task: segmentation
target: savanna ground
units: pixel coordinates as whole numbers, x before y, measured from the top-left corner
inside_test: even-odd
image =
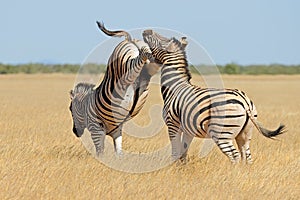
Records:
[[[64,75],[60,74],[48,75],[0,75],[0,199],[132,199],[296,199],[300,199],[300,153],[299,149],[300,139],[300,76],[223,76],[225,87],[243,89],[255,103],[259,113],[259,119],[266,127],[274,129],[282,122],[287,126],[288,132],[280,136],[275,141],[265,138],[255,130],[251,144],[252,156],[255,162],[251,165],[240,164],[232,165],[226,157],[216,147],[205,158],[199,158],[199,150],[202,143],[202,139],[194,139],[189,152],[189,162],[183,165],[173,164],[153,172],[134,174],[113,170],[95,159],[87,152],[79,140],[73,135],[71,116],[68,109],[70,100],[68,92],[73,86],[76,75]],[[146,139],[138,139],[124,134],[124,141],[123,148],[132,151],[152,150],[169,143],[166,130],[164,127],[156,136]],[[161,100],[158,88],[154,85],[147,103],[146,107]],[[146,124],[149,119],[146,109],[135,119],[136,123]],[[198,76],[194,75],[193,82],[202,85]]]

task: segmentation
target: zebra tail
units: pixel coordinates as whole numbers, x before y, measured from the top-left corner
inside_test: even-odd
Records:
[[[122,30],[114,31],[110,31],[106,29],[103,22],[96,21],[97,24],[100,30],[106,34],[106,35],[114,37],[120,37],[125,36],[126,40],[130,41],[132,40],[130,34],[127,32]]]
[[[260,133],[266,137],[268,138],[272,138],[272,139],[276,136],[284,133],[285,131],[286,133],[285,127],[286,129],[285,125],[281,124],[280,125],[277,129],[272,131],[273,130],[269,130],[263,127],[263,125],[253,117],[250,110],[248,110],[247,113],[252,122]]]

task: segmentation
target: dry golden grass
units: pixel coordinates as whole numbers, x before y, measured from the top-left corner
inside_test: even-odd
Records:
[[[205,158],[200,159],[198,155],[201,139],[194,139],[189,154],[190,161],[184,165],[173,164],[157,171],[139,174],[133,174],[117,171],[106,166],[92,157],[73,134],[71,117],[68,109],[69,103],[69,97],[68,92],[73,86],[75,75],[10,75],[0,76],[0,167],[0,199],[138,199],[300,199],[299,187],[300,179],[300,153],[299,149],[300,139],[300,76],[222,76],[226,87],[243,89],[256,104],[259,114],[259,119],[266,127],[275,128],[281,122],[287,125],[289,131],[280,137],[278,141],[273,141],[265,138],[256,131],[251,143],[252,155],[255,162],[251,165],[238,164],[234,166],[230,164],[229,160],[216,148]],[[124,149],[135,151],[151,150],[169,143],[167,133],[164,128],[157,136],[144,140],[124,135]],[[160,93],[153,86],[147,106],[155,102],[161,102]],[[145,124],[149,118],[144,111],[135,119],[137,123]],[[194,81],[199,83],[200,78],[195,76]]]

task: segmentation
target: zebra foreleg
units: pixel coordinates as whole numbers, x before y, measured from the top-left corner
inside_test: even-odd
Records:
[[[172,158],[174,161],[179,159],[181,156],[181,130],[178,128],[172,126],[168,126],[168,130],[170,142],[171,142],[172,150],[172,155],[171,153]]]
[[[91,133],[91,137],[95,147],[96,152],[96,156],[99,157],[102,153],[103,155],[104,149],[104,143],[106,134],[105,129],[103,126],[103,124],[95,121],[90,120],[88,123],[88,127],[87,128],[90,133]]]
[[[105,133],[104,131],[100,131],[94,132],[96,131],[91,131],[91,135],[93,142],[95,146],[96,152],[96,156],[99,157],[102,153],[103,155],[104,149],[104,143],[105,137]]]
[[[194,136],[189,134],[183,133],[182,137],[181,148],[181,158],[180,156],[181,161],[186,162],[186,158],[189,147],[194,137]]]

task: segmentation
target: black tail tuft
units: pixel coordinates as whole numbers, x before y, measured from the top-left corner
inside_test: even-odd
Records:
[[[285,125],[283,125],[281,124],[276,130],[272,131],[264,128],[260,125],[259,124],[259,128],[261,132],[265,137],[272,138],[276,136],[284,133],[285,131],[286,133],[285,127],[286,129]]]
[[[96,21],[97,25],[100,30],[104,32],[105,28],[106,29],[103,22]]]

